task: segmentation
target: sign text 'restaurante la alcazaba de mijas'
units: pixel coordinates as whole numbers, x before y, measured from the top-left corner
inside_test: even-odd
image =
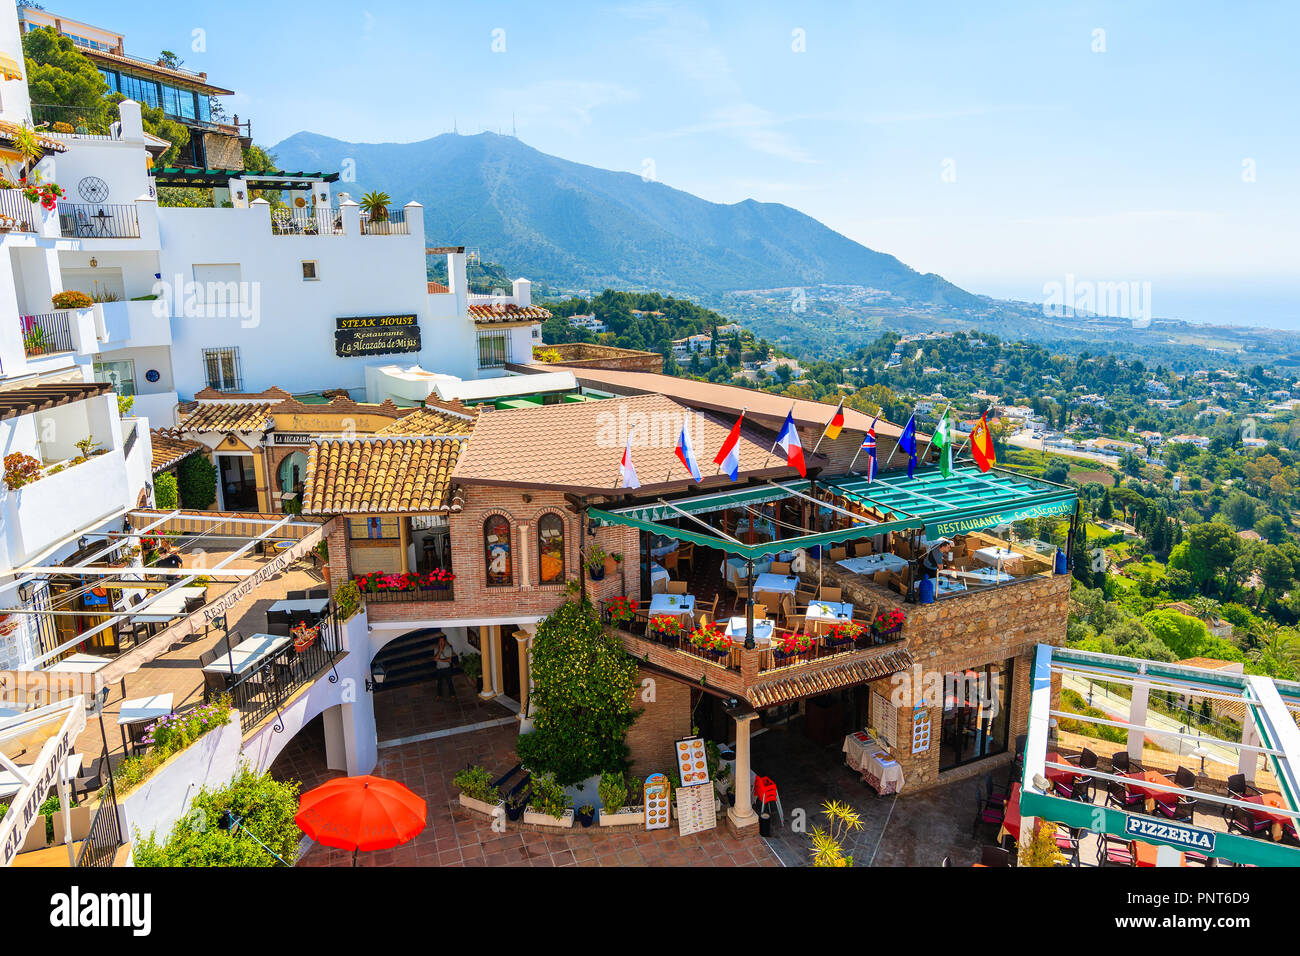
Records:
[[[340,357],[358,357],[372,355],[412,352],[418,352],[421,347],[420,329],[417,318],[414,314],[342,317],[336,319],[335,340],[336,355]]]

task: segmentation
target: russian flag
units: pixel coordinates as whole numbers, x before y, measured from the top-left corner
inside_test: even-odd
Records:
[[[797,469],[801,477],[806,475],[806,470],[801,442],[793,418],[793,407],[788,414],[776,442],[785,452],[788,465]]]
[[[734,483],[738,475],[738,448],[744,415],[743,411],[730,431],[728,436],[715,457],[714,462]]]
[[[688,426],[689,417],[684,415],[683,422],[675,450],[675,454],[696,482],[701,482],[701,474],[695,456]]]

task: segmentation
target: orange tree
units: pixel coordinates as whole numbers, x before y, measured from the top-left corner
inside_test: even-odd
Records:
[[[631,705],[636,685],[636,663],[616,638],[605,631],[591,602],[568,600],[538,624],[532,646],[531,671],[533,686],[530,698],[535,730],[520,737],[515,748],[521,761],[534,773],[552,772],[560,785],[568,786],[596,774],[625,771],[629,752],[623,738],[638,714]]]

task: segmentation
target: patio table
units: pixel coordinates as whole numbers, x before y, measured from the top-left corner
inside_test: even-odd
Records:
[[[1159,861],[1161,847],[1137,840],[1132,840],[1130,845],[1134,858],[1137,867],[1154,867],[1162,865]],[[1176,853],[1177,865],[1183,867],[1187,866],[1185,853],[1178,851],[1171,847],[1167,847],[1165,851]]]
[[[1018,573],[1022,567],[1024,557],[1021,553],[1008,548],[996,547],[986,547],[973,552],[974,559],[985,565],[998,568],[1006,568],[1014,573]]]
[[[692,626],[695,601],[694,596],[689,594],[677,594],[657,593],[652,595],[648,613],[650,617],[658,615],[670,615],[676,617],[688,628]]]
[[[755,620],[754,633],[755,644],[761,646],[770,645],[775,626],[771,620]],[[747,632],[745,616],[729,618],[724,633],[737,643],[742,643],[745,639]]]
[[[853,573],[870,576],[882,570],[897,573],[901,573],[907,569],[908,561],[890,552],[880,552],[874,554],[843,559],[837,562],[838,565]]]
[[[1259,805],[1260,809],[1253,809],[1249,811],[1259,820],[1268,820],[1271,825],[1271,836],[1274,842],[1281,841],[1284,825],[1296,819],[1285,814],[1270,812],[1266,807],[1286,808],[1285,800],[1279,792],[1266,792],[1245,797],[1245,802]]]
[[[962,581],[954,577],[941,572],[935,579],[936,589],[936,594],[942,594],[964,592],[968,590],[966,584]]]
[[[757,521],[747,518],[738,521],[733,536],[739,540],[748,542],[752,530],[755,539],[772,540],[777,536],[774,523],[768,519],[761,519]]]
[[[728,558],[722,563],[721,571],[725,579],[734,586],[738,585],[746,580],[748,573],[747,561],[742,558]],[[754,560],[754,569],[757,576],[768,572],[772,562],[772,558],[764,558]]]
[[[205,586],[187,586],[162,596],[147,605],[143,613],[133,616],[134,623],[166,623],[179,616],[184,614],[187,599],[204,595],[206,590]]]
[[[1164,784],[1172,786],[1174,782],[1170,777],[1157,771],[1145,771],[1123,774],[1129,781],[1126,785],[1129,791],[1142,795],[1145,799],[1145,811],[1151,814],[1157,801],[1169,806],[1177,804],[1179,794],[1175,791],[1162,790],[1156,787],[1143,786],[1144,783]]]
[[[0,769],[0,800],[6,800],[14,795],[21,789],[22,785],[17,776],[10,771]],[[72,784],[81,772],[83,764],[83,755],[79,753],[74,753],[67,756],[64,763],[64,777]],[[19,765],[19,769],[25,772],[30,772],[32,765]]]
[[[1019,804],[1021,793],[1021,784],[1017,782],[1012,784],[1005,805],[1003,822],[998,834],[998,841],[1000,845],[1004,836],[1010,836],[1013,841],[1018,844],[1020,839],[1021,815]]]
[[[674,539],[663,538],[656,543],[656,540],[652,540],[651,549],[651,554],[653,558],[660,560],[669,554],[678,550],[679,542]]]
[[[81,653],[75,653],[45,668],[47,672],[73,673],[94,673],[112,661],[108,658]]]
[[[863,731],[845,736],[842,748],[846,764],[861,774],[863,782],[867,783],[881,795],[887,795],[899,792],[905,782],[901,768],[885,746]]]
[[[955,578],[971,583],[982,585],[989,585],[1008,582],[1014,580],[1014,575],[1010,573],[990,567],[984,567],[977,569],[969,570],[953,569],[948,572]]]
[[[1044,767],[1044,773],[1048,780],[1055,784],[1057,783],[1069,785],[1076,779],[1085,775],[1083,773],[1049,767]],[[1071,761],[1056,752],[1047,752],[1045,756],[1048,763],[1071,763]]]
[[[222,654],[212,663],[202,668],[204,673],[230,674],[232,669],[237,677],[259,662],[289,644],[292,638],[267,634],[255,634],[234,647],[226,654]]]
[[[854,604],[847,602],[813,601],[808,606],[805,617],[810,633],[819,636],[828,631],[836,625],[851,622]]]
[[[174,709],[172,692],[144,698],[125,700],[120,704],[118,721],[123,743],[123,749],[125,753],[131,752],[131,747],[128,743],[126,733],[127,726],[148,722],[171,713]]]

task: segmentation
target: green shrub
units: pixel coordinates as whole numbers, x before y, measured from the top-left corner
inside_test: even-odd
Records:
[[[571,804],[570,799],[562,786],[557,783],[554,774],[545,773],[532,775],[529,802],[530,809],[560,819]]]
[[[148,727],[142,741],[150,749],[124,759],[113,772],[114,781],[119,790],[124,791],[136,786],[154,772],[171,756],[179,752],[210,731],[229,723],[231,716],[231,706],[229,697],[224,697],[214,703],[179,714],[166,715]]]
[[[602,807],[602,812],[615,812],[627,805],[628,791],[625,774],[621,772],[606,772],[601,774],[598,789],[598,793]]]
[[[302,834],[294,820],[298,807],[299,783],[277,781],[267,773],[256,774],[245,767],[228,785],[212,790],[205,788],[195,796],[190,812],[175,825],[166,840],[160,844],[154,834],[136,838],[134,849],[135,865],[147,867],[189,866],[260,867],[281,865],[258,840],[290,866],[294,863]],[[223,815],[228,812],[240,822],[233,833],[220,828]]]
[[[178,489],[176,476],[167,471],[156,476],[154,481],[155,501],[157,508],[165,510],[173,510],[177,508],[178,500]]]
[[[343,622],[349,619],[358,611],[360,604],[360,593],[354,581],[347,581],[337,589],[334,595],[335,602],[339,617]]]
[[[177,467],[177,478],[180,503],[183,508],[201,510],[209,508],[216,499],[216,490],[217,474],[216,469],[209,459],[201,455],[193,455],[180,463]]]
[[[456,773],[453,779],[453,783],[463,795],[485,803],[494,804],[500,799],[498,788],[492,785],[492,778],[488,771],[483,766],[474,766],[462,770]]]
[[[1078,734],[1120,744],[1127,742],[1127,732],[1121,728],[1089,723],[1085,721],[1066,718],[1058,718],[1058,727],[1060,731]],[[1088,706],[1082,695],[1072,689],[1062,688],[1061,693],[1062,709],[1079,714],[1084,717],[1109,719],[1107,714],[1100,709]]]

